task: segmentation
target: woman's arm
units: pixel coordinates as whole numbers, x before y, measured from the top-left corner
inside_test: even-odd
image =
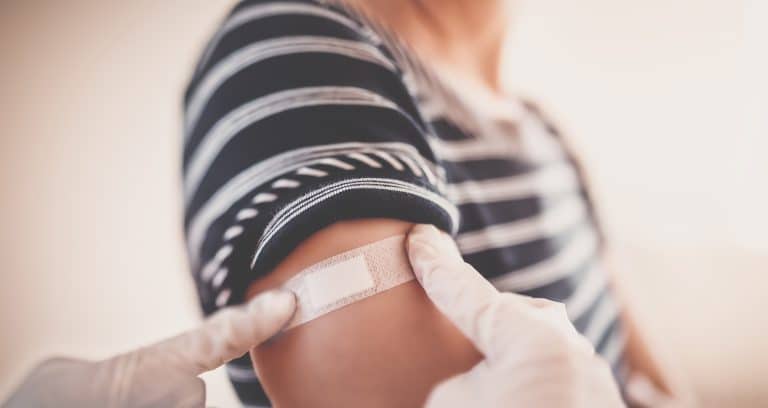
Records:
[[[275,405],[282,408],[299,407],[415,407],[422,406],[431,388],[440,381],[469,369],[483,358],[470,342],[435,307],[415,280],[343,308],[288,331],[273,341],[252,350],[251,354],[263,385]],[[276,287],[308,266],[345,251],[392,236],[404,234],[411,228],[411,223],[384,219],[368,219],[336,223],[312,235],[301,244],[266,277],[253,283],[249,289],[248,296]]]

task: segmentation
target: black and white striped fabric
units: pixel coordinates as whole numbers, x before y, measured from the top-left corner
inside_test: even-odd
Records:
[[[624,336],[618,321],[618,307],[606,284],[606,275],[599,262],[601,239],[579,170],[554,129],[531,104],[520,103],[508,121],[491,121],[454,92],[385,31],[343,6],[310,0],[244,1],[237,5],[207,46],[185,94],[183,177],[185,227],[189,257],[204,311],[209,314],[224,306],[242,302],[247,285],[268,272],[309,235],[337,221],[358,218],[392,218],[435,225],[454,234],[465,259],[500,289],[563,301],[575,325],[616,368],[621,366]],[[247,405],[265,405],[269,403],[245,356],[227,366],[240,398]]]

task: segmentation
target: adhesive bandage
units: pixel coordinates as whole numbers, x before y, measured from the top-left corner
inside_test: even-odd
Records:
[[[284,330],[303,324],[335,310],[415,279],[405,250],[405,235],[399,235],[366,245],[334,256],[311,266],[290,279],[282,287],[295,293],[297,301],[297,308],[294,316]]]

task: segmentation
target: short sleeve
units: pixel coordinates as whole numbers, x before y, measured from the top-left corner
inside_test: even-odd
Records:
[[[453,233],[458,226],[458,210],[444,197],[442,174],[428,145],[429,132],[403,79],[403,73],[389,51],[372,32],[342,12],[310,2],[246,3],[234,10],[206,50],[192,78],[185,97],[183,164],[183,182],[187,249],[203,308],[208,314],[225,305],[240,303],[249,284],[266,274],[308,236],[336,221],[365,218],[389,218],[434,225]]]

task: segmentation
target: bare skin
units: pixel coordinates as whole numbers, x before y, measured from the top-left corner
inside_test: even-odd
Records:
[[[414,49],[421,59],[430,62],[430,66],[461,77],[463,81],[471,81],[474,87],[486,92],[494,93],[503,91],[502,76],[500,70],[503,53],[503,44],[508,33],[513,13],[515,0],[482,0],[460,1],[422,0],[344,0],[348,4],[389,28]]]
[[[418,407],[423,405],[431,388],[440,381],[470,369],[483,357],[466,338],[431,303],[418,283],[413,281],[346,307],[288,331],[276,339],[252,350],[251,355],[264,386],[277,408],[305,407],[360,407],[363,401],[365,407]],[[279,285],[306,267],[339,253],[392,236],[407,233],[412,224],[393,220],[373,219],[337,223],[309,237],[267,277],[254,283],[249,290],[249,297]]]

